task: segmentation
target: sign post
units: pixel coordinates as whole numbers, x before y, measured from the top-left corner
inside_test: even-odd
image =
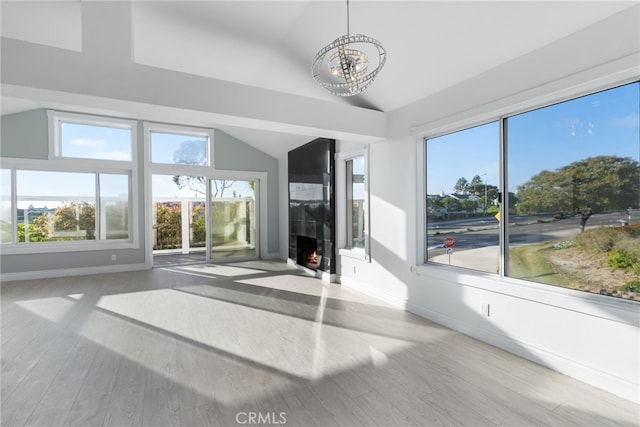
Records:
[[[455,245],[455,239],[450,236],[446,236],[443,242],[444,247],[447,248],[447,253],[449,257],[449,266],[450,264],[451,255],[453,252],[453,248]]]

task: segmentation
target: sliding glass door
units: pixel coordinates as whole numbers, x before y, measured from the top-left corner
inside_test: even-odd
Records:
[[[217,179],[211,179],[210,184],[210,220],[211,240],[210,258],[213,262],[223,260],[241,258],[258,258],[256,211],[256,195],[258,182],[254,181]]]
[[[199,176],[164,175],[154,174],[152,178],[153,245],[154,265],[164,265],[206,261],[206,191],[205,187],[206,179]]]

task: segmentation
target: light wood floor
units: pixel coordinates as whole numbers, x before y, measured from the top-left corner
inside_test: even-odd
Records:
[[[2,284],[2,426],[78,425],[223,426],[262,424],[313,426],[408,425],[439,426],[530,426],[638,426],[639,406],[455,332],[356,293],[308,277],[278,262],[257,262],[216,266],[194,265],[138,272],[6,283]]]

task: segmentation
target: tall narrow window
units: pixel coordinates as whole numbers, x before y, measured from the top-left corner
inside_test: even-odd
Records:
[[[507,121],[509,206],[508,247],[508,262],[507,275],[542,283],[614,295],[622,295],[630,291],[640,292],[640,216],[637,211],[640,206],[640,84],[634,83],[510,117]]]
[[[498,197],[499,167],[499,122],[492,122],[487,124],[426,140],[427,214],[427,253],[428,261],[441,264],[445,264],[494,273],[499,271],[499,215]]]
[[[7,169],[2,169],[0,172],[0,243],[11,243],[13,240],[13,225],[11,205],[11,198],[12,194],[11,187],[11,170]]]
[[[100,194],[100,239],[106,240],[123,239],[129,239],[129,175],[119,174],[99,174]]]
[[[365,217],[366,213],[365,192],[365,160],[363,155],[346,161],[346,176],[347,180],[346,184],[347,204],[347,248],[365,248]]]

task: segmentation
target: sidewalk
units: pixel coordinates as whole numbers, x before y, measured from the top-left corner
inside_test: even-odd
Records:
[[[429,260],[441,264],[456,266],[492,273],[497,273],[499,266],[499,246],[495,245],[486,247],[456,251],[454,246],[452,255],[444,254],[435,256]]]

